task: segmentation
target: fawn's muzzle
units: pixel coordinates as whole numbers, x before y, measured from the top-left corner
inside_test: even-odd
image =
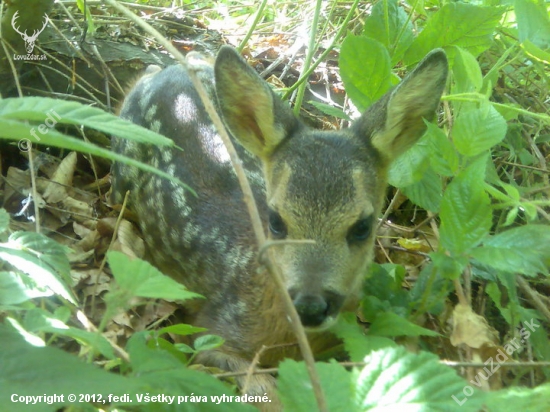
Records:
[[[344,298],[338,294],[331,292],[327,292],[322,295],[318,294],[310,294],[302,292],[296,292],[290,291],[291,297],[304,327],[309,327],[313,328],[321,326],[329,319],[336,317],[342,305]]]

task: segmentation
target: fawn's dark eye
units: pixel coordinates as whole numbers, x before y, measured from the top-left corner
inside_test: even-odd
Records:
[[[286,226],[281,217],[280,214],[270,209],[269,216],[269,229],[274,239],[284,239],[287,234],[287,230]]]
[[[369,218],[364,218],[357,221],[349,230],[347,235],[347,239],[348,243],[355,243],[360,242],[366,240],[369,236],[372,230],[372,217],[367,217]]]

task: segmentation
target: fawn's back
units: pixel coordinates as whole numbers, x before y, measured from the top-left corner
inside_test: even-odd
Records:
[[[353,309],[361,289],[361,282],[371,259],[377,221],[384,195],[387,171],[391,161],[415,142],[425,130],[424,118],[432,118],[445,85],[447,70],[446,56],[441,50],[430,53],[406,79],[363,114],[350,128],[340,131],[315,131],[299,121],[261,78],[228,46],[220,50],[213,70],[204,62],[200,75],[232,135],[252,186],[262,218],[272,240],[311,239],[314,243],[299,244],[289,242],[268,248],[270,259],[278,266],[304,326],[313,333],[328,328],[343,309]],[[118,196],[131,189],[131,206],[137,213],[144,237],[156,266],[208,299],[194,307],[195,323],[226,339],[225,345],[217,351],[203,355],[201,361],[230,370],[244,369],[261,346],[293,342],[293,337],[277,293],[269,276],[258,271],[254,238],[240,187],[226,151],[184,69],[178,65],[142,78],[126,98],[120,116],[173,139],[182,150],[149,146],[113,139],[115,150],[153,165],[184,181],[197,192],[197,196],[168,181],[125,165],[115,164],[113,168],[113,190]],[[268,351],[259,362],[268,366],[281,358],[281,351]],[[256,382],[265,388],[266,382]]]

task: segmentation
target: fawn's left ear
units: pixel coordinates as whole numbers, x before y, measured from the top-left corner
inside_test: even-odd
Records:
[[[428,54],[408,76],[394,89],[390,91],[378,102],[369,108],[357,122],[356,131],[366,137],[370,137],[372,145],[389,161],[398,156],[412,146],[422,135],[426,128],[423,118],[432,119],[439,104],[441,96],[445,88],[448,70],[448,64],[445,52],[441,49],[436,49]],[[376,125],[374,130],[364,130],[364,126],[375,120]]]
[[[299,123],[288,106],[275,96],[270,87],[238,54],[232,47],[224,46],[219,51],[215,65],[215,71],[216,89],[221,110],[226,124],[236,139],[248,150],[263,160],[267,160],[279,145]]]

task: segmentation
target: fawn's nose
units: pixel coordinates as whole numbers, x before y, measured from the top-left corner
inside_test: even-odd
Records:
[[[290,291],[291,297],[304,327],[317,327],[322,325],[328,318],[337,314],[341,306],[342,300],[338,295],[330,293],[325,296],[318,294],[311,294],[300,292],[296,292]]]

